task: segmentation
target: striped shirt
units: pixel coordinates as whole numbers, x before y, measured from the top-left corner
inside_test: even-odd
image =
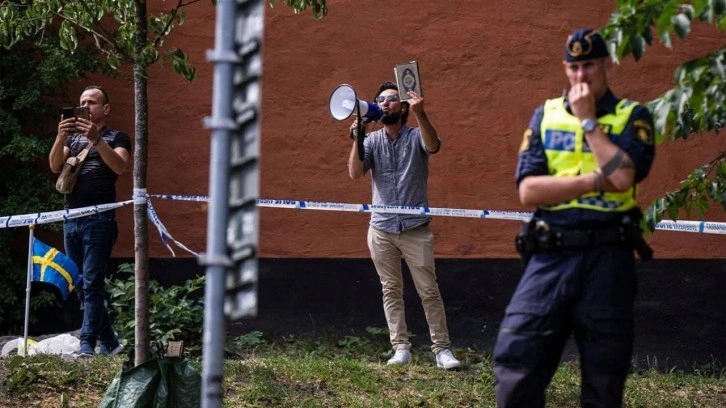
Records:
[[[404,125],[400,130],[398,137],[394,140],[388,139],[384,128],[370,133],[364,141],[365,150],[364,171],[371,170],[372,180],[372,204],[377,205],[406,206],[428,207],[427,185],[428,175],[428,162],[429,154],[426,150],[419,128],[414,128]],[[370,225],[377,229],[385,232],[397,234],[420,226],[429,222],[431,217],[427,215],[409,214],[395,214],[374,212],[371,216]]]

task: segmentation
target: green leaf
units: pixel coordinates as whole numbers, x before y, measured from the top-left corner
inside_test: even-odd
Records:
[[[61,42],[61,46],[65,49],[72,53],[76,50],[78,43],[76,32],[72,25],[65,19],[61,24],[61,26],[59,30],[59,34]],[[65,43],[65,47],[63,46]]]
[[[713,0],[712,3],[713,10],[715,15],[718,16],[722,16],[726,11],[726,0]]]
[[[117,70],[119,67],[119,61],[117,57],[114,53],[109,53],[107,57],[107,62],[112,69]]]
[[[654,118],[656,144],[659,144],[668,139],[670,139],[670,129],[672,126],[671,119],[674,115],[669,102],[668,93],[665,96],[658,99],[651,106]]]
[[[312,14],[314,19],[320,19],[327,15],[327,7],[326,0],[285,0],[285,2],[291,9],[292,7],[294,13],[298,14],[303,13],[309,6],[312,10]],[[270,7],[274,7],[278,0],[269,0]]]
[[[668,48],[672,48],[672,42],[671,37],[669,32],[665,32],[660,35],[660,40],[663,45]]]
[[[648,46],[652,45],[653,38],[652,29],[649,25],[642,33],[642,37],[645,41]]]
[[[695,9],[693,5],[689,4],[680,4],[679,11],[684,14],[686,15],[689,20],[693,20]]]
[[[645,47],[645,41],[641,36],[637,34],[631,37],[631,41],[633,55],[636,61],[641,59],[643,55]]]
[[[690,31],[691,27],[691,21],[685,14],[681,13],[673,17],[673,23],[674,29],[677,34],[681,39],[685,39]]]

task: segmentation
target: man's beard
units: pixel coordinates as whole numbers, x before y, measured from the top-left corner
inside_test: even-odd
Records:
[[[386,125],[391,125],[395,124],[399,122],[401,118],[401,112],[390,112],[392,113],[384,114],[381,119],[381,122]]]

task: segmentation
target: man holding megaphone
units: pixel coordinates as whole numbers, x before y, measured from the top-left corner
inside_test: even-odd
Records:
[[[441,144],[438,134],[425,113],[423,98],[414,92],[408,92],[409,101],[401,101],[396,83],[385,82],[379,86],[375,96],[375,101],[382,112],[380,120],[384,127],[365,135],[369,126],[366,122],[370,115],[361,113],[363,122],[360,133],[357,118],[349,129],[354,140],[348,163],[349,176],[353,179],[358,179],[370,171],[372,177],[373,205],[414,206],[423,207],[428,205],[427,185],[429,156],[438,152]],[[395,353],[387,363],[392,366],[411,363],[411,344],[408,337],[404,309],[401,258],[405,259],[423,306],[438,367],[446,369],[457,369],[461,364],[452,354],[444,307],[436,279],[433,251],[433,234],[429,226],[431,219],[429,215],[380,213],[375,211],[371,216],[367,239],[371,255],[382,285],[384,311],[390,333],[390,340]],[[419,127],[410,127],[406,122],[411,112]],[[359,137],[365,137],[364,143],[359,143]]]

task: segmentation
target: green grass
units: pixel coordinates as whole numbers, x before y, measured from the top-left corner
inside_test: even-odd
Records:
[[[435,368],[433,355],[427,347],[414,348],[414,363],[408,366],[389,367],[384,364],[390,354],[384,338],[347,336],[341,339],[289,339],[268,345],[258,333],[253,337],[242,337],[230,341],[230,348],[238,352],[242,358],[225,360],[224,369],[224,407],[495,407],[491,356],[485,352],[459,349],[454,351],[466,365],[461,371],[449,372]],[[0,373],[4,379],[0,397],[0,406],[67,407],[96,407],[112,379],[121,368],[122,359],[98,357],[80,361],[66,361],[54,356],[33,356],[26,359],[0,360]],[[726,376],[722,367],[715,362],[688,373],[660,371],[654,368],[635,369],[626,384],[625,407],[726,407]],[[579,407],[579,372],[576,362],[562,363],[548,390],[548,407]],[[191,358],[195,367],[200,370],[200,358]]]

